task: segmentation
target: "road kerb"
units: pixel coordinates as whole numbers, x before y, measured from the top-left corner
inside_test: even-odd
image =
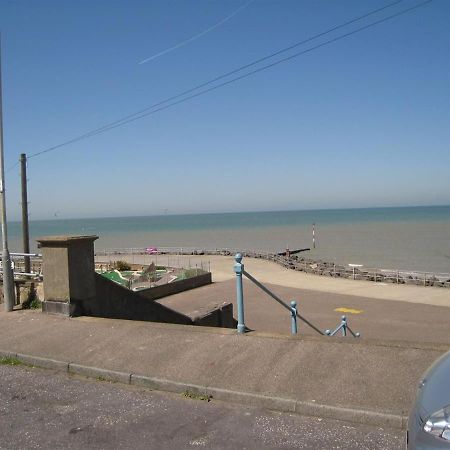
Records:
[[[171,381],[171,380],[156,378],[145,376],[133,374],[131,376],[131,383],[129,383],[133,385],[145,387],[153,390],[168,391],[166,392],[181,393],[188,392],[199,395],[203,395],[207,394],[207,388],[202,386],[187,383]]]
[[[352,408],[326,405],[322,404],[317,404],[313,402],[297,401],[296,404],[295,412],[301,415],[313,416],[359,423],[368,425],[379,426],[383,426],[400,429],[406,428],[406,423],[403,416],[389,413],[383,413],[375,411]]]
[[[3,350],[0,349],[0,357],[3,358],[17,358],[17,353],[9,351]]]
[[[68,371],[69,362],[65,362],[52,359],[48,358],[40,357],[18,353],[16,355],[17,359],[28,365],[39,367],[47,369],[51,369],[66,372]]]
[[[218,388],[210,387],[206,391],[208,395],[211,395],[213,399],[249,405],[262,408],[285,412],[295,412],[296,400],[278,397],[267,396],[259,394],[236,391]]]
[[[407,417],[388,413],[320,404],[279,397],[267,396],[260,394],[244,392],[180,382],[94,367],[54,360],[50,358],[40,357],[0,350],[0,357],[9,357],[16,358],[26,364],[47,369],[51,369],[104,380],[144,387],[154,390],[176,393],[188,392],[200,395],[208,395],[217,400],[253,406],[276,411],[297,413],[301,415],[339,420],[375,426],[379,426],[400,429],[406,429],[407,423]]]
[[[86,376],[87,377],[100,379],[101,380],[119,382],[125,384],[130,384],[131,373],[122,372],[94,367],[87,366],[74,363],[70,363],[68,369],[69,373]]]

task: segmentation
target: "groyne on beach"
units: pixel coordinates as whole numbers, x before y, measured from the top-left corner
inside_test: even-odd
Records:
[[[237,253],[241,253],[243,257],[261,259],[274,262],[288,269],[328,277],[370,281],[373,282],[436,287],[450,288],[450,273],[436,273],[420,271],[372,268],[356,265],[346,265],[311,259],[297,254],[293,255],[288,252],[280,254],[251,250],[231,249],[204,249],[188,247],[162,247],[157,249],[153,247],[150,251],[145,248],[121,248],[96,251],[96,256],[121,255],[144,255],[148,254],[171,255],[199,255],[232,256]]]

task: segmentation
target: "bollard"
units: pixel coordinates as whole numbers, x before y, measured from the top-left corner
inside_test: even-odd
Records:
[[[325,330],[325,335],[330,336],[334,336],[337,332],[341,330],[343,337],[347,336],[347,328],[353,337],[357,338],[361,337],[359,332],[353,332],[351,328],[348,326],[346,317],[345,315],[341,317],[341,322],[339,326],[333,331],[329,329]]]
[[[296,335],[297,333],[297,302],[294,300],[292,300],[291,303],[291,333],[292,335]]]
[[[238,317],[237,332],[240,333],[245,333],[244,307],[243,290],[243,282],[242,277],[244,269],[244,265],[241,263],[242,259],[242,255],[238,252],[235,256],[235,260],[234,271],[236,274],[236,288]]]
[[[345,315],[343,315],[342,318],[342,323],[341,321],[342,327],[342,336],[346,336],[347,334],[347,319]]]

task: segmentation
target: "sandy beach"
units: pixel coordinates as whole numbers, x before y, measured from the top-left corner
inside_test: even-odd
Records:
[[[244,258],[243,262],[246,270],[261,282],[285,287],[330,293],[377,299],[397,301],[439,306],[450,306],[450,289],[446,288],[398,285],[388,283],[332,278],[299,272],[284,268],[275,263],[259,259]],[[160,255],[156,256],[150,255],[111,255],[96,257],[96,261],[106,262],[117,260],[125,260],[131,263],[146,265],[152,262],[163,264],[169,263],[175,266],[195,267],[195,265],[210,265],[214,283],[232,280],[235,276],[233,270],[234,260],[233,256],[185,255]]]

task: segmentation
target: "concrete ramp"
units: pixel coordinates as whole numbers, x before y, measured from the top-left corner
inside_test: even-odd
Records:
[[[233,317],[233,304],[225,302],[206,302],[203,308],[182,309],[175,307],[169,307],[152,300],[143,295],[139,291],[135,292],[108,279],[99,274],[95,273],[95,287],[96,297],[86,302],[78,302],[78,308],[79,315],[108,318],[167,323],[187,325],[215,326],[231,328],[236,326]]]

